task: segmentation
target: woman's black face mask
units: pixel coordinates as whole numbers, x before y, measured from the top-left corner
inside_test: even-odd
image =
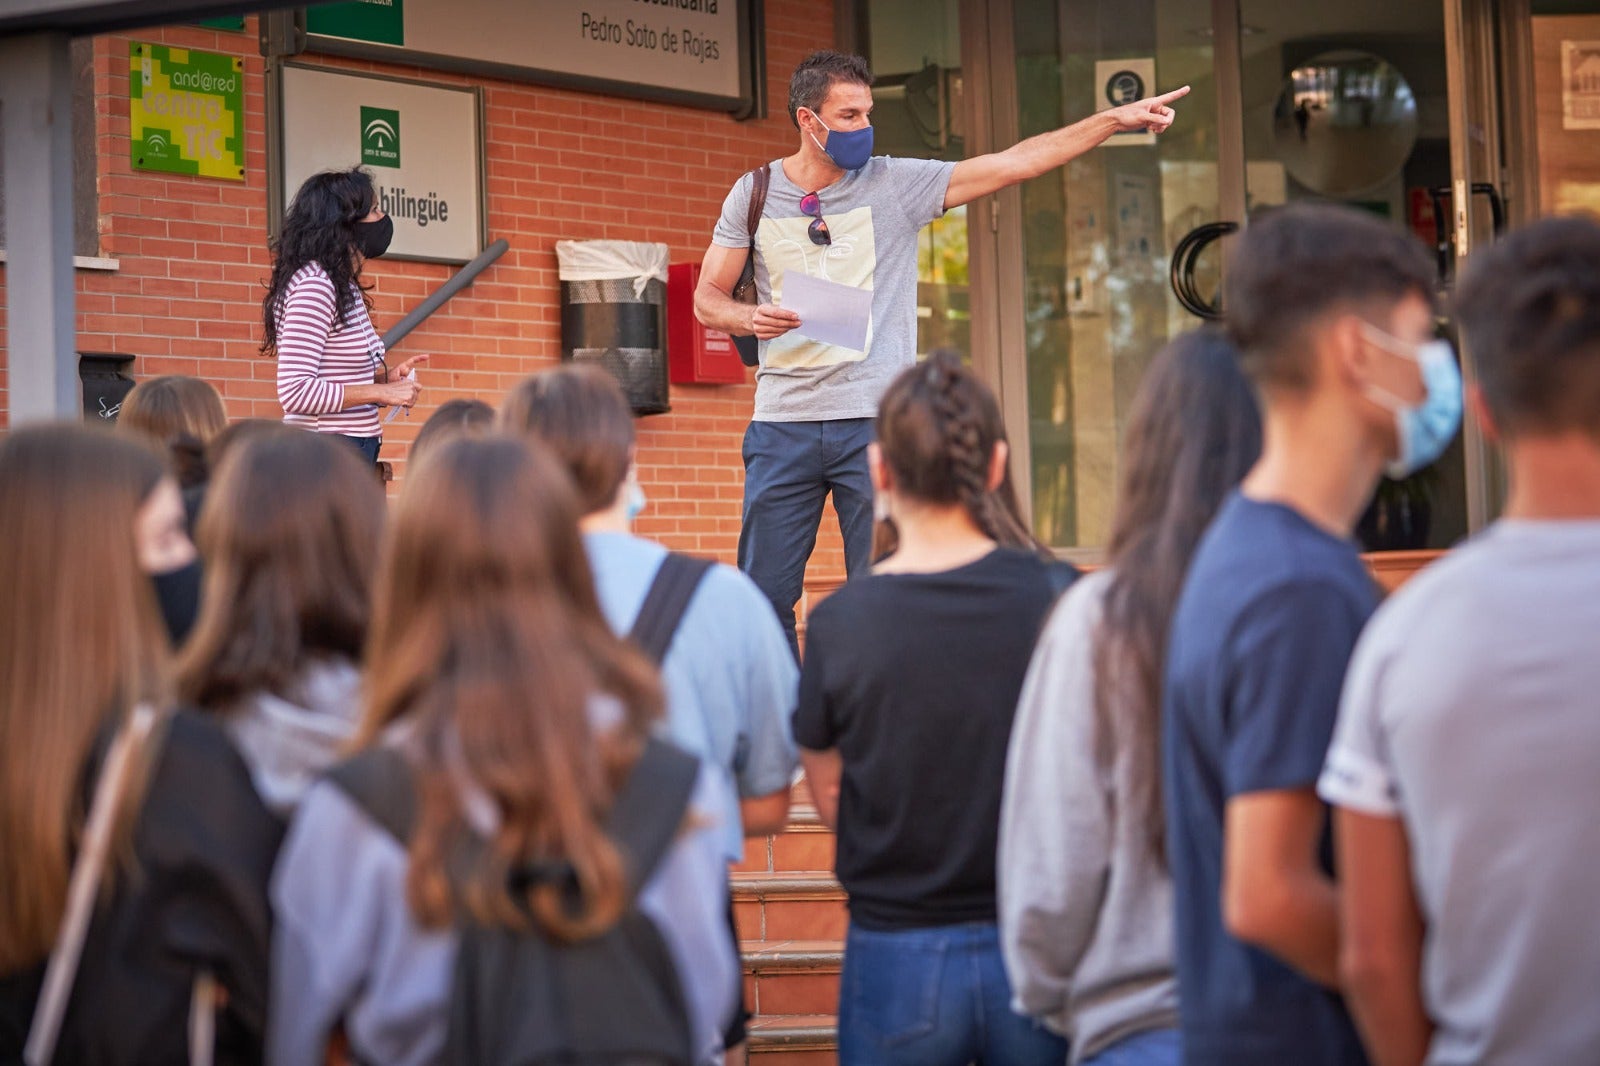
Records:
[[[380,258],[387,250],[393,237],[394,225],[391,217],[386,214],[376,221],[359,221],[353,224],[357,249],[365,259]]]
[[[163,619],[174,648],[180,646],[190,633],[198,616],[202,573],[201,562],[197,559],[184,566],[173,570],[151,575]]]

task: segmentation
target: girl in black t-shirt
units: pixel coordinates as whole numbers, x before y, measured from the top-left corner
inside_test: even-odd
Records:
[[[1068,1055],[1064,1040],[1012,1011],[996,926],[995,856],[1004,767],[1013,714],[1034,643],[1055,596],[1076,574],[1038,546],[1002,493],[1008,454],[995,397],[953,355],[937,354],[896,380],[882,401],[869,457],[878,503],[881,539],[894,545],[870,576],[853,581],[813,610],[809,623],[795,731],[818,812],[838,832],[837,875],[849,894],[850,922],[841,988],[839,1047],[841,1063],[963,1066],[967,1063],[1059,1065]]]

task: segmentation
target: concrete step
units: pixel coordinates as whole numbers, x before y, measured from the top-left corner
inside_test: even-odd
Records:
[[[732,893],[736,922],[741,939],[771,943],[794,940],[811,941],[843,941],[847,925],[846,894],[831,874],[824,872],[794,873],[767,873],[735,872],[732,876]]]
[[[843,943],[835,940],[816,941],[746,942],[741,945],[744,960],[746,1001],[753,1013],[760,1017],[818,1015],[830,1013],[837,1008],[839,980],[843,957]]]
[[[775,1066],[834,1066],[837,1062],[837,1027],[834,1015],[793,1015],[755,1018],[750,1024],[749,1051],[752,1059],[760,1059]]]

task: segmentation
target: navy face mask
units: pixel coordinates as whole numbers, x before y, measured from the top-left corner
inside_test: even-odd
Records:
[[[858,130],[844,131],[834,131],[825,126],[813,110],[812,115],[829,133],[825,144],[811,135],[814,142],[839,167],[848,171],[858,170],[870,160],[874,144],[873,127],[869,125]]]

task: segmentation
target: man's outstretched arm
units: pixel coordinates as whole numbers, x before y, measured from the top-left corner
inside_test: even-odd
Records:
[[[1168,93],[1097,113],[1071,125],[1024,140],[1006,150],[961,161],[954,167],[944,202],[946,210],[965,204],[980,197],[1048,172],[1099,146],[1114,134],[1124,132],[1164,132],[1174,120],[1175,112],[1170,105],[1190,92],[1188,85]]]

